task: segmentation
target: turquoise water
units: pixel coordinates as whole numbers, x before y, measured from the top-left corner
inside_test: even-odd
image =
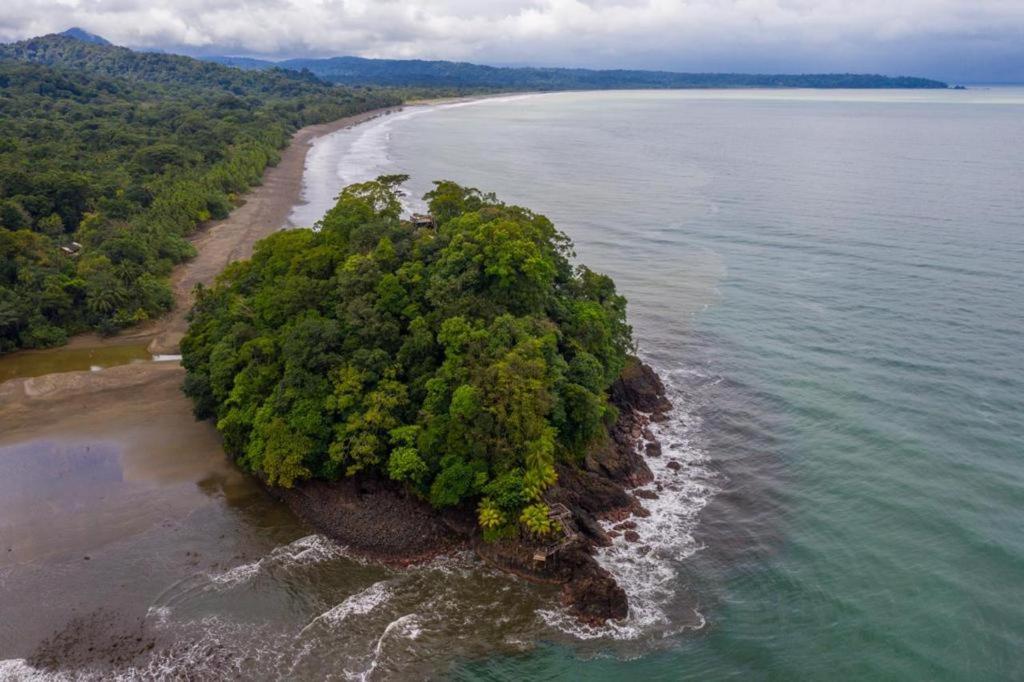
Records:
[[[582,628],[560,609],[557,592],[487,568],[467,552],[403,570],[367,563],[314,532],[225,459],[212,424],[194,421],[183,395],[157,388],[137,404],[87,405],[44,430],[0,431],[0,680],[272,679],[647,680],[705,679],[1024,680],[1024,341],[1024,88],[937,92],[702,91],[553,94],[411,109],[318,140],[307,161],[304,204],[291,222],[311,224],[330,206],[341,185],[390,172],[407,172],[410,209],[434,178],[453,178],[547,214],[575,240],[580,261],[611,274],[627,297],[640,353],[660,370],[676,407],[657,431],[665,454],[649,460],[657,478],[634,544],[620,540],[597,556],[630,594],[628,619],[603,628]]]
[[[453,178],[547,214],[576,241],[579,259],[612,275],[627,298],[640,349],[668,378],[679,411],[667,434],[671,455],[692,462],[691,479],[665,496],[645,540],[654,545],[654,560],[634,558],[622,547],[604,557],[645,613],[634,614],[630,631],[585,632],[549,617],[568,638],[518,654],[460,661],[449,672],[460,679],[657,679],[745,677],[777,679],[1008,679],[1024,677],[1024,305],[1024,89],[958,92],[667,92],[556,94],[406,112],[324,140],[309,159],[309,205],[296,210],[295,223],[312,223],[337,185],[386,172],[408,172],[411,206],[435,178]]]

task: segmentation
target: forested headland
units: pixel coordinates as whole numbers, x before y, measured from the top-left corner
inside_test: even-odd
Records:
[[[244,191],[256,183],[297,128],[401,102],[398,94],[374,88],[343,88],[322,82],[311,74],[280,70],[249,72],[182,56],[139,53],[123,48],[52,35],[0,47],[0,352],[61,344],[73,333],[92,329],[106,334],[161,314],[173,304],[167,278],[173,265],[190,257],[194,250],[186,239],[203,221],[225,217]]]
[[[437,508],[472,504],[486,537],[543,536],[555,530],[542,494],[556,482],[556,464],[577,464],[618,419],[618,411],[608,402],[608,389],[621,374],[633,345],[625,305],[610,278],[570,262],[572,243],[545,217],[450,182],[438,182],[426,197],[437,226],[418,226],[402,218],[397,188],[405,176],[388,176],[346,188],[316,228],[281,231],[258,243],[252,260],[232,263],[213,287],[200,292],[182,348],[187,391],[199,417],[214,417],[228,453],[271,485],[288,487],[307,478],[334,480],[357,474],[382,476],[410,489]]]

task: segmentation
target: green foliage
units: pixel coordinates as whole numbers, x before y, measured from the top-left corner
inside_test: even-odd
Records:
[[[277,63],[250,58],[220,57],[213,59],[250,69],[267,69],[277,67],[308,71],[328,81],[349,85],[370,84],[435,90],[442,88],[452,94],[479,91],[515,91],[684,88],[777,87],[835,88],[947,88],[945,83],[929,79],[910,77],[892,77],[868,74],[765,74],[687,73],[622,69],[608,70],[538,67],[496,67],[462,62],[363,58],[346,56],[322,59],[300,58]],[[429,91],[425,96],[439,96]]]
[[[244,466],[275,484],[287,486],[304,477],[337,478],[367,471],[399,481],[437,507],[474,505],[488,537],[506,536],[518,523],[535,536],[551,533],[543,492],[557,481],[556,463],[577,460],[603,431],[611,410],[605,393],[622,368],[632,343],[623,300],[609,278],[570,264],[571,243],[544,217],[450,182],[439,182],[427,197],[438,228],[420,229],[401,219],[398,189],[402,175],[346,187],[315,230],[300,229],[277,233],[258,243],[251,261],[230,265],[214,288],[200,292],[182,348],[187,377],[185,388],[199,416],[215,416],[227,450]]]
[[[174,55],[144,54],[59,36],[49,36],[0,47],[0,352],[63,343],[69,334],[88,329],[109,332],[165,312],[173,304],[166,278],[172,267],[195,253],[185,238],[203,221],[226,217],[237,195],[259,181],[265,167],[279,159],[278,152],[295,128],[398,102],[393,94],[333,87],[306,75],[283,71],[247,72]],[[77,255],[66,254],[60,247],[73,248],[72,241],[83,245]]]
[[[528,532],[538,537],[543,537],[551,534],[555,529],[555,524],[549,517],[549,509],[547,505],[542,503],[538,503],[527,506],[523,509],[520,516],[520,521]]]

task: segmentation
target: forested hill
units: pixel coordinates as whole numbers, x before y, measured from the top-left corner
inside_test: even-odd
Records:
[[[72,35],[54,34],[13,43],[0,45],[0,58],[74,69],[96,76],[130,79],[149,83],[217,88],[238,95],[265,93],[283,96],[309,94],[311,85],[326,85],[309,72],[271,68],[258,71],[243,70],[220,64],[184,56],[160,53],[137,52],[127,48],[87,41]]]
[[[401,87],[428,87],[506,90],[556,90],[666,88],[738,88],[745,87],[794,88],[947,88],[947,83],[923,78],[886,76],[867,74],[793,74],[681,73],[664,71],[494,67],[461,62],[409,60],[369,59],[354,57],[337,57],[325,59],[294,59],[278,62],[236,57],[212,57],[211,60],[247,69],[283,68],[308,71],[325,80],[346,85],[374,84]]]
[[[185,238],[203,221],[226,216],[239,194],[258,181],[266,165],[275,162],[294,129],[399,102],[395,95],[374,89],[347,89],[324,83],[309,75],[282,71],[248,72],[180,56],[144,54],[58,35],[0,46],[0,352],[63,343],[70,333],[91,329],[110,332],[164,312],[173,304],[167,278],[172,266],[194,253]]]

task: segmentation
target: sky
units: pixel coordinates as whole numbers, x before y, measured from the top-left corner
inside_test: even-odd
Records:
[[[932,77],[957,82],[1024,82],[1024,0],[175,0],[0,0],[0,41],[13,41],[79,26],[124,46],[199,55],[222,54],[276,58],[347,55],[398,58],[448,59],[490,64],[662,69],[679,71],[800,72],[864,72]]]

